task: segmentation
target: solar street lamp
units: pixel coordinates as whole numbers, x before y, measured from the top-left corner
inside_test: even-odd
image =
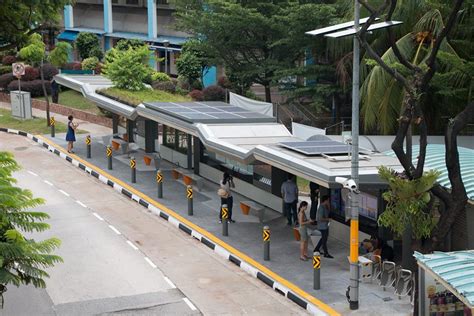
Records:
[[[351,179],[357,188],[359,184],[359,85],[360,49],[357,37],[355,36],[360,30],[360,25],[365,24],[369,18],[360,19],[360,5],[358,0],[354,0],[354,21],[344,23],[307,32],[305,34],[316,36],[321,35],[332,38],[339,38],[349,36],[353,36],[353,54],[352,99],[352,132]],[[354,190],[350,190],[350,208],[351,212],[350,235],[350,283],[347,295],[351,310],[357,310],[359,306],[359,269],[358,252],[359,230],[359,204],[358,195]],[[394,26],[403,23],[396,21],[387,21],[376,23],[369,26],[368,30],[376,30]]]
[[[163,45],[165,48],[165,73],[168,74],[168,47],[170,43],[169,40],[165,40],[163,41]]]

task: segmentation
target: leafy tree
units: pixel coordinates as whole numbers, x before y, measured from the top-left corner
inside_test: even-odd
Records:
[[[47,59],[51,62],[50,63],[57,67],[61,67],[68,62],[68,54],[72,47],[69,43],[61,41],[57,43],[55,48],[51,51]]]
[[[135,39],[122,39],[118,41],[115,47],[116,49],[124,51],[129,49],[130,48],[135,49],[145,45],[145,44],[146,43],[141,40]]]
[[[276,83],[281,77],[278,73],[282,70],[294,68],[297,61],[304,57],[306,49],[311,46],[312,39],[304,34],[307,30],[329,23],[333,10],[330,5],[321,5],[319,1],[298,1],[292,0],[270,1],[243,1],[221,0],[191,1],[187,0],[176,0],[176,14],[178,21],[178,27],[195,35],[202,40],[202,51],[206,52],[214,64],[222,64],[229,73],[229,77],[243,83],[257,83],[265,86],[265,95],[266,101],[271,102],[270,87]]]
[[[402,53],[403,47],[397,43],[393,30],[387,29],[388,38],[394,57],[390,63],[377,53],[367,40],[368,29],[374,22],[376,18],[380,17],[391,20],[397,5],[397,0],[385,0],[379,7],[371,7],[366,1],[359,1],[370,13],[370,17],[356,36],[369,57],[375,61],[377,65],[400,85],[404,91],[398,93],[401,100],[401,110],[398,119],[398,126],[395,139],[392,144],[392,148],[404,169],[404,173],[409,180],[416,181],[423,177],[423,173],[426,155],[428,122],[424,109],[429,105],[427,97],[431,81],[435,77],[438,65],[437,61],[440,51],[449,44],[447,40],[455,25],[462,17],[464,11],[471,7],[472,1],[463,6],[464,0],[455,0],[453,4],[448,6],[445,2],[440,4],[447,8],[443,23],[426,34],[421,34],[423,41],[429,41],[429,46],[419,46],[420,54],[415,55],[415,60],[409,59]],[[443,248],[446,237],[460,212],[465,208],[468,199],[465,187],[462,181],[457,144],[457,136],[468,123],[474,119],[474,102],[465,99],[462,107],[447,124],[445,138],[446,155],[445,159],[452,190],[447,190],[436,183],[430,191],[445,205],[440,214],[440,218],[432,232],[428,241],[424,246],[424,252]],[[411,155],[411,129],[413,125],[420,133],[420,149],[414,165]],[[422,56],[424,61],[420,63],[415,61]],[[406,150],[403,144],[406,138],[407,143]],[[428,1],[429,4],[438,3],[435,1]],[[426,50],[425,54],[421,55],[421,50]],[[432,14],[440,14],[439,10]]]
[[[12,284],[16,286],[32,284],[36,287],[46,287],[45,278],[49,276],[44,269],[62,261],[61,257],[51,254],[54,250],[60,246],[60,241],[56,238],[51,238],[41,241],[26,237],[24,233],[42,232],[50,228],[44,221],[49,218],[48,214],[41,212],[28,210],[44,203],[42,199],[33,197],[31,191],[19,188],[14,186],[15,180],[12,176],[12,172],[19,170],[19,166],[14,159],[12,154],[7,152],[0,152],[0,295],[3,308],[3,294],[7,289],[8,285]]]
[[[0,3],[0,43],[5,44],[0,47],[0,51],[22,47],[28,40],[29,36],[36,32],[49,28],[59,22],[65,5],[72,3],[72,0],[2,0]]]
[[[19,53],[20,57],[29,62],[33,65],[39,67],[42,84],[43,94],[46,101],[46,105],[47,123],[46,121],[47,126],[50,126],[50,104],[48,95],[45,83],[44,76],[43,68],[45,53],[45,44],[43,43],[41,35],[34,33],[30,37],[28,46],[21,49]]]
[[[129,47],[127,50],[119,50],[115,48],[108,51],[106,56],[106,60],[104,65],[103,72],[117,87],[130,90],[141,90],[145,88],[144,82],[150,75],[151,69],[148,64],[150,56],[149,50],[147,44],[136,48]]]
[[[83,60],[82,63],[82,69],[85,70],[95,70],[96,67],[99,62],[98,58],[94,56],[93,57],[89,57]]]
[[[96,34],[85,32],[80,32],[76,39],[75,44],[81,58],[81,59],[85,59],[91,57],[97,57],[100,61],[104,56],[100,47],[99,39]]]
[[[200,78],[202,74],[202,69],[203,69],[198,56],[191,52],[184,51],[177,60],[176,63],[177,71],[179,75],[187,79],[190,84]]]

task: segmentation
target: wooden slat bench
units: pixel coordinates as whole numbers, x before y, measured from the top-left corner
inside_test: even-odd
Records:
[[[172,171],[172,177],[176,180],[178,180],[181,176],[185,185],[194,185],[197,189],[198,191],[202,191],[204,183],[204,179],[203,178],[199,176],[194,174],[192,170],[185,169],[181,168],[174,168]]]
[[[255,210],[258,214],[259,219],[262,224],[264,222],[264,218],[265,210],[266,210],[265,206],[259,204],[253,201],[241,201],[240,203],[240,207],[244,215],[248,215],[250,210]]]

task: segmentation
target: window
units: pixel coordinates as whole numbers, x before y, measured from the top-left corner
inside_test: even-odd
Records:
[[[168,126],[164,125],[163,128],[163,145],[167,147],[175,150],[184,154],[187,154],[188,145],[187,142],[187,134],[183,132]]]
[[[254,179],[253,169],[253,165],[246,165],[234,160],[232,160],[222,155],[207,151],[204,146],[203,155],[201,161],[209,166],[222,171],[227,171],[236,178],[252,184]]]

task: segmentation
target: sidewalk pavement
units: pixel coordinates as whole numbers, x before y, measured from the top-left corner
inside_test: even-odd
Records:
[[[92,138],[92,159],[86,159],[85,135],[78,135],[75,147],[76,155],[98,167],[169,208],[218,237],[225,242],[239,250],[286,279],[343,314],[366,315],[407,315],[411,313],[412,307],[407,297],[400,299],[393,294],[393,289],[389,288],[385,291],[376,283],[360,283],[360,310],[350,312],[345,294],[349,283],[349,265],[348,261],[349,247],[330,237],[328,244],[329,250],[335,258],[331,259],[322,258],[321,269],[321,290],[313,290],[313,270],[311,261],[299,261],[299,243],[294,238],[292,229],[286,225],[286,219],[278,212],[266,209],[264,225],[269,225],[271,230],[271,261],[263,261],[262,226],[256,214],[242,215],[239,202],[248,198],[234,193],[233,217],[237,222],[229,225],[229,237],[222,237],[222,225],[218,223],[218,215],[220,204],[220,199],[216,193],[218,188],[217,184],[205,180],[204,189],[199,192],[195,190],[194,195],[194,216],[187,216],[186,186],[180,181],[174,180],[171,175],[171,171],[175,166],[165,161],[161,163],[164,176],[163,199],[157,199],[157,185],[155,179],[156,174],[153,168],[145,167],[143,160],[143,153],[133,154],[137,157],[137,183],[131,184],[131,173],[127,157],[114,157],[113,162],[113,170],[107,170],[107,160],[105,154],[105,146],[102,142],[102,138],[94,134]],[[62,147],[66,147],[66,143],[63,137],[50,138],[46,136]],[[309,244],[309,252],[311,255],[314,245]],[[115,156],[119,156],[119,152],[114,152]]]

